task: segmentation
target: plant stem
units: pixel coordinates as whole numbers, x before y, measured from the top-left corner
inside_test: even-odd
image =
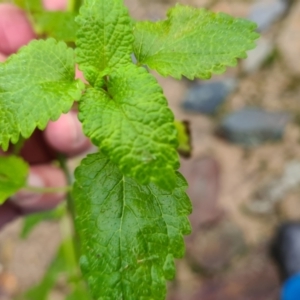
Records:
[[[72,186],[72,177],[69,171],[67,164],[67,160],[65,155],[61,154],[59,154],[58,159],[60,166],[64,173],[67,179],[68,185],[71,186]],[[73,220],[74,222],[75,218],[75,212],[74,201],[72,196],[69,192],[71,191],[69,189],[67,196],[67,206]]]
[[[21,136],[18,142],[14,145],[13,150],[13,154],[15,155],[19,155],[22,148],[25,142],[25,139]]]
[[[80,0],[69,0],[68,2],[67,11],[72,12],[78,12],[80,7],[81,7],[82,3],[82,1]]]
[[[60,166],[64,173],[67,179],[68,185],[72,185],[73,182],[72,177],[67,165],[67,159],[65,155],[59,153],[58,158],[58,159]],[[74,200],[70,191],[67,194],[67,207],[72,220],[73,229],[76,229],[75,228],[75,220],[76,216],[75,209]],[[79,251],[79,239],[75,230],[74,230],[73,241],[73,245],[77,260],[79,260],[80,256]]]
[[[54,188],[43,188],[31,186],[25,186],[23,189],[27,191],[33,192],[36,193],[53,193],[66,192],[70,192],[72,190],[72,186],[52,187]]]

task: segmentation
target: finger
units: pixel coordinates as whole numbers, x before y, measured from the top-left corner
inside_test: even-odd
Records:
[[[31,40],[35,38],[35,35],[29,21],[26,16],[25,12],[11,4],[0,4],[0,53],[7,55],[14,53],[22,46],[27,44]]]
[[[20,152],[20,154],[26,161],[32,165],[35,164],[43,164],[51,161],[57,158],[57,154],[55,150],[50,147],[47,143],[44,138],[44,134],[43,132],[39,130],[35,130],[30,139],[26,140]]]
[[[70,112],[61,116],[57,121],[49,123],[45,131],[45,138],[49,145],[57,151],[65,153],[69,155],[74,155],[84,151],[88,149],[91,145],[90,140],[84,135],[82,130],[82,126],[77,117],[77,113],[74,111],[70,111]]]
[[[0,62],[4,62],[6,60],[6,56],[0,53]]]
[[[65,192],[47,193],[36,193],[23,190],[13,196],[10,201],[12,201],[16,206],[20,208],[21,212],[25,214],[37,211],[40,211],[52,209],[65,199],[66,194]],[[28,186],[40,188],[52,188],[65,187],[67,183],[66,179],[62,170],[56,167],[49,165],[40,165],[31,167],[30,172],[28,179]]]
[[[45,9],[52,11],[60,10],[63,11],[67,9],[67,1],[65,0],[43,0],[43,5]]]
[[[84,75],[82,71],[80,70],[79,69],[77,65],[76,66],[75,79],[80,79],[83,83],[87,84],[88,83],[84,77]]]
[[[20,209],[11,202],[9,200],[2,205],[0,207],[0,229],[6,224],[12,221],[21,215]]]

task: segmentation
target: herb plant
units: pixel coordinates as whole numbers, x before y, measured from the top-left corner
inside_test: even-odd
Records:
[[[74,23],[70,13],[35,13],[36,27],[41,33],[57,37],[43,40],[35,40],[0,65],[0,144],[5,151],[11,143],[16,144],[21,136],[28,139],[36,128],[44,129],[49,120],[54,120],[71,109],[74,100],[79,102],[79,119],[82,123],[84,132],[100,150],[84,158],[75,173],[75,182],[72,194],[75,207],[75,228],[80,240],[80,265],[94,299],[164,299],[166,292],[165,281],[173,278],[175,273],[174,258],[181,258],[184,253],[183,235],[190,234],[188,216],[193,208],[186,193],[187,183],[178,170],[179,166],[177,126],[162,89],[147,68],[154,70],[163,76],[208,79],[214,73],[221,74],[227,66],[235,66],[238,58],[246,58],[246,51],[254,47],[254,41],[258,36],[255,31],[256,25],[249,21],[201,9],[178,5],[168,11],[166,20],[156,22],[132,20],[122,0],[85,0]],[[0,204],[25,185],[28,168],[21,158],[13,156],[0,157]],[[76,62],[88,83],[74,80]],[[76,47],[68,47],[66,43],[75,40]],[[138,61],[133,64],[132,53]]]

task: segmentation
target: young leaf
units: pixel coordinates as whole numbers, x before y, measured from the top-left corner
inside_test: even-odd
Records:
[[[191,213],[191,204],[185,192],[187,184],[181,175],[177,172],[176,187],[171,193],[163,190],[153,183],[144,186],[139,184],[133,179],[124,177],[117,167],[112,163],[101,153],[96,153],[88,156],[81,164],[75,173],[76,180],[74,190],[74,194],[77,214],[76,225],[80,238],[82,256],[80,260],[82,270],[95,299],[119,299],[128,300],[151,299],[165,299],[165,280],[173,278],[175,271],[173,258],[183,257],[184,252],[184,243],[182,235],[190,233],[190,226],[187,215]]]
[[[134,52],[139,63],[147,65],[152,69],[154,69],[164,76],[172,76],[175,78],[180,79],[182,75],[190,79],[196,77],[207,79],[214,73],[218,74],[224,72],[226,66],[236,66],[236,58],[245,58],[247,50],[254,48],[254,40],[258,38],[258,34],[254,32],[256,24],[246,20],[232,17],[223,13],[215,13],[202,9],[197,9],[190,7],[181,5],[177,5],[168,11],[168,20],[160,21],[155,23],[148,21],[136,22],[134,33],[135,37],[134,48]]]
[[[27,163],[20,158],[15,156],[0,156],[0,204],[4,203],[6,199],[15,193],[20,189],[26,184],[26,180],[29,170]]]
[[[178,139],[179,145],[177,149],[180,155],[187,158],[191,156],[192,147],[191,144],[191,136],[190,132],[189,123],[188,121],[175,121],[175,126],[177,130],[178,134]]]
[[[36,127],[44,129],[48,121],[58,119],[61,113],[65,113],[69,111],[74,100],[78,100],[84,87],[81,81],[74,80],[75,74],[74,56],[72,49],[68,49],[66,45],[62,42],[57,43],[53,38],[45,41],[32,41],[29,45],[22,48],[17,55],[13,55],[4,63],[0,64],[0,146],[7,150],[10,139],[14,144],[18,141],[20,133],[25,139],[29,137]]]
[[[116,164],[125,175],[133,177],[143,184],[153,181],[168,189],[174,187],[176,177],[174,170],[179,167],[178,156],[176,152],[177,140],[177,132],[174,123],[174,118],[160,87],[154,77],[143,68],[130,64],[111,73],[107,86],[107,90],[91,88],[86,91],[79,104],[79,118],[82,122],[84,131],[101,150]]]
[[[34,21],[35,27],[37,34],[55,38],[55,39],[67,42],[74,42],[76,38],[77,24],[75,21],[76,14],[72,12],[52,11],[44,11],[33,14]]]
[[[131,63],[131,59],[133,36],[131,22],[127,9],[124,5],[122,0],[86,0],[80,10],[80,15],[76,18],[79,28],[77,33],[76,50],[76,58],[80,68],[84,73],[86,79],[93,85],[96,81],[100,73],[102,74],[114,67],[126,64]]]

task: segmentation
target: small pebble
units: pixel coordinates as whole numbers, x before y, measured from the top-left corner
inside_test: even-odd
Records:
[[[253,73],[259,70],[263,64],[270,56],[274,50],[274,44],[272,41],[262,37],[257,41],[257,47],[247,53],[248,57],[244,60],[242,62],[242,66],[245,73]]]
[[[287,11],[289,7],[290,1],[286,0],[259,0],[253,5],[248,17],[248,19],[258,24],[258,31],[261,32],[268,30],[273,24],[274,23],[281,18],[282,18]]]
[[[283,112],[269,112],[259,108],[245,108],[230,114],[222,121],[218,132],[225,138],[231,142],[237,144],[247,147],[257,146],[265,142],[278,140],[282,139],[285,128],[290,119],[291,119],[290,114]]]
[[[272,247],[272,255],[280,269],[283,280],[300,272],[300,223],[295,222],[291,222],[282,225],[278,230],[274,239]]]
[[[184,101],[182,106],[186,111],[206,114],[210,115],[216,113],[221,104],[225,101],[228,95],[233,92],[237,85],[237,81],[234,79],[227,79],[223,80],[215,81],[205,83],[197,84],[190,88]]]

